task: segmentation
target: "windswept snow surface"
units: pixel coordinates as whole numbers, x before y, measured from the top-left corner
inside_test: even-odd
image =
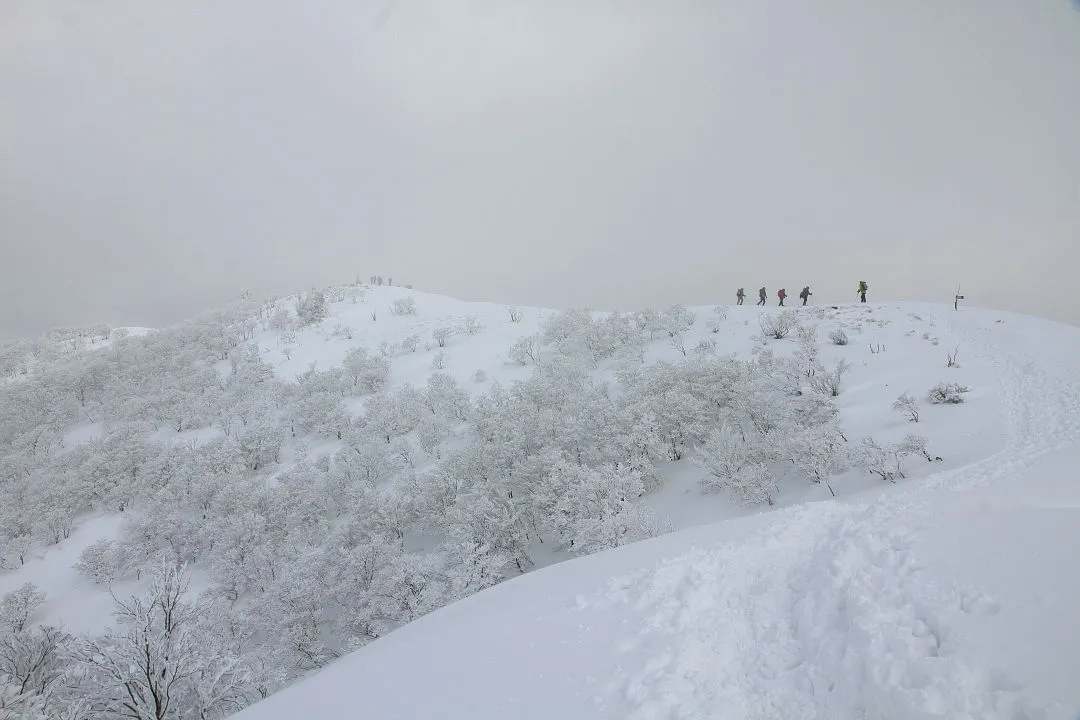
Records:
[[[940,332],[963,338],[969,356],[997,368],[1005,431],[990,457],[884,490],[812,502],[699,527],[536,571],[425,616],[239,715],[244,719],[341,718],[658,718],[861,718],[1075,718],[1080,707],[1080,486],[1080,330],[1005,313],[934,311]]]

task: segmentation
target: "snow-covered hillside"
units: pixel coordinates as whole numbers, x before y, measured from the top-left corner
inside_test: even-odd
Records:
[[[1044,705],[1052,718],[1080,706],[1080,581],[1067,556],[1080,538],[1074,514],[1080,382],[1071,359],[1080,345],[1077,329],[1004,313],[917,304],[790,308],[708,307],[622,313],[565,312],[461,302],[404,288],[356,285],[263,302],[246,298],[205,318],[156,332],[115,333],[57,354],[47,342],[13,344],[0,354],[0,561],[5,631],[24,646],[43,640],[39,626],[62,626],[30,691],[0,659],[1,705],[42,717],[111,717],[126,701],[114,688],[133,687],[152,700],[158,691],[137,679],[130,650],[147,639],[157,650],[151,670],[177,674],[170,717],[222,717],[272,693],[248,717],[351,716],[358,706],[378,717],[1032,717]],[[187,578],[185,646],[144,603],[143,625],[113,613],[127,596],[151,600]]]
[[[560,565],[514,580],[421,618],[318,675],[241,714],[253,720],[275,720],[302,716],[351,717],[358,711],[380,718],[1072,718],[1080,705],[1080,569],[1074,557],[1080,545],[1080,381],[1076,363],[1080,334],[1072,328],[1023,317],[969,310],[962,313],[916,308],[937,323],[937,332],[965,343],[973,366],[988,363],[997,375],[980,393],[1001,403],[971,418],[942,423],[944,448],[969,436],[984,444],[985,456],[877,495],[823,501],[696,528]],[[896,376],[881,374],[876,388],[886,402]],[[874,313],[898,321],[910,320],[907,307]],[[889,352],[908,352],[899,336]]]

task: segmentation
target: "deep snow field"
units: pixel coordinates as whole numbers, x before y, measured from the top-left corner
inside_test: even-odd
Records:
[[[575,559],[560,543],[529,541],[529,570],[421,616],[242,711],[237,717],[267,720],[300,718],[782,718],[1073,718],[1080,709],[1080,422],[1080,329],[997,311],[913,303],[788,308],[803,327],[816,327],[820,366],[850,363],[834,401],[845,440],[852,447],[869,435],[886,447],[915,432],[926,438],[930,459],[905,458],[902,473],[886,479],[855,464],[816,484],[793,471],[777,470],[773,505],[740,503],[724,490],[706,492],[692,442],[681,459],[653,458],[659,483],[636,501],[651,509],[661,535]],[[282,381],[340,366],[350,348],[395,344],[417,334],[418,348],[394,355],[386,390],[423,385],[439,369],[473,397],[545,371],[547,361],[523,364],[509,358],[513,343],[538,333],[557,312],[523,307],[516,323],[503,305],[465,302],[397,287],[339,288],[323,321],[302,329],[253,328],[247,340]],[[32,581],[47,597],[31,618],[34,624],[60,624],[71,633],[99,633],[113,622],[111,589],[76,572],[72,566],[86,547],[103,538],[120,539],[139,508],[123,513],[100,507],[76,516],[68,537],[53,545],[36,540],[21,565],[8,557],[9,570],[0,570],[0,596]],[[750,361],[764,352],[790,358],[801,345],[795,331],[783,339],[763,339],[758,316],[779,311],[748,305],[690,308],[696,317],[680,338],[657,332],[634,363],[685,362],[697,355]],[[313,432],[299,453],[288,442],[264,478],[269,483],[299,460],[330,456],[343,441]],[[152,435],[156,442],[205,442],[224,436],[218,424],[189,428],[159,427]],[[103,423],[84,416],[64,430],[60,454],[103,436]],[[960,404],[929,404],[925,394],[942,381],[969,387]],[[609,357],[589,368],[592,378],[613,383],[622,357]],[[442,349],[432,337],[438,327],[462,328],[471,316],[479,331],[451,333]],[[194,590],[213,587],[213,573],[195,561],[191,570]],[[903,392],[919,401],[918,423],[892,405]],[[403,542],[421,555],[436,541],[419,531]],[[139,590],[140,581],[128,576],[112,583],[116,594]],[[413,297],[417,314],[394,315],[393,302]],[[851,340],[846,346],[830,343],[829,334],[842,326]],[[364,413],[364,397],[344,401],[353,415]],[[419,475],[435,458],[417,452]],[[958,349],[956,366],[947,368],[947,355]],[[214,368],[227,379],[227,358]]]

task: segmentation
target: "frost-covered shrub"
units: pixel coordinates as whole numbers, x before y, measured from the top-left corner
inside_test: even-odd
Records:
[[[865,437],[854,453],[857,463],[870,473],[890,482],[894,482],[897,471],[896,453],[894,448],[887,449],[882,447],[871,437]]]
[[[696,320],[696,313],[688,309],[683,305],[677,304],[665,311],[662,316],[662,322],[665,331],[670,335],[686,332],[692,327]]]
[[[432,359],[431,365],[433,369],[441,370],[445,368],[448,362],[448,358],[445,352],[439,351]]]
[[[839,328],[829,333],[829,340],[835,345],[842,346],[849,344],[849,337],[843,328]]]
[[[415,334],[411,334],[400,340],[400,346],[403,352],[412,353],[416,351],[420,341],[420,337]]]
[[[923,457],[929,462],[940,461],[943,459],[939,456],[932,455],[927,448],[928,441],[926,437],[914,434],[907,434],[904,439],[898,446],[898,452],[901,456],[916,455]]]
[[[341,337],[352,340],[354,334],[352,328],[341,323],[337,323],[331,333],[331,337],[337,338]]]
[[[903,463],[905,458],[914,455],[922,456],[928,461],[941,461],[940,457],[931,455],[927,449],[927,438],[914,434],[908,434],[900,443],[883,447],[870,437],[864,438],[854,454],[856,460],[865,470],[890,482],[895,482],[897,477],[904,478]]]
[[[823,368],[819,366],[816,372],[810,376],[809,380],[812,390],[828,397],[835,397],[839,396],[842,386],[842,378],[850,366],[845,360],[841,359],[836,365],[832,371],[827,371]]]
[[[479,383],[483,383],[487,381],[488,377],[487,373],[482,369],[477,369],[474,374],[473,377],[474,382]]]
[[[798,326],[798,322],[796,314],[789,310],[783,310],[776,314],[762,313],[759,318],[759,322],[763,335],[776,339],[783,339]]]
[[[440,348],[446,346],[447,341],[453,334],[452,329],[448,326],[443,325],[436,328],[432,331],[432,337]]]
[[[392,303],[391,310],[391,314],[398,316],[417,315],[417,306],[414,297],[398,298]]]
[[[970,392],[970,388],[957,383],[939,383],[928,392],[927,399],[931,404],[959,404],[965,402],[964,394]]]
[[[919,409],[918,402],[911,396],[905,392],[896,399],[892,406],[893,409],[907,415],[910,422],[919,422]]]
[[[474,315],[470,315],[465,318],[463,329],[466,335],[475,336],[483,331],[484,327],[478,317]]]
[[[818,361],[819,349],[817,342],[818,336],[816,327],[799,327],[797,331],[799,342],[799,346],[795,353],[795,357],[801,367],[801,371],[808,377],[812,377],[820,366]]]
[[[947,367],[952,368],[959,367],[958,357],[959,351],[959,345],[957,345],[952,352],[947,353]]]

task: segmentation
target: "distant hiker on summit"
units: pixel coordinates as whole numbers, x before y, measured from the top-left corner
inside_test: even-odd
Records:
[[[868,286],[866,281],[860,281],[859,283],[857,292],[860,297],[861,302],[864,303],[866,302],[866,294],[868,290]]]
[[[759,288],[759,301],[757,305],[765,306],[767,299],[767,292],[765,287]]]
[[[785,289],[781,288],[778,292],[779,306],[784,306],[784,301],[787,296]]]
[[[808,299],[812,294],[808,285],[802,289],[799,296],[802,300],[802,306],[806,306]]]
[[[739,288],[737,292],[737,305],[743,305],[744,301],[745,294],[743,288]]]

